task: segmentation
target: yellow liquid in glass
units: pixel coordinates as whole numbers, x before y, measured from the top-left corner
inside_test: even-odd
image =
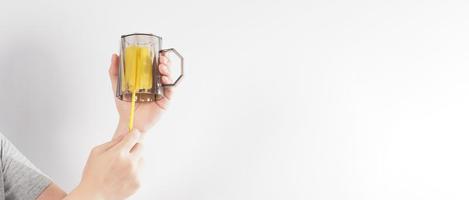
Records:
[[[127,85],[128,90],[132,91],[132,95],[131,110],[129,120],[129,131],[133,130],[135,108],[136,96],[137,91],[143,89],[151,89],[153,84],[152,67],[152,63],[153,59],[149,48],[133,45],[135,46],[129,46],[125,49],[124,62],[124,72],[125,76],[123,85]]]
[[[135,46],[128,46],[125,50],[124,64],[125,68],[124,69],[125,77],[124,82],[128,85],[128,89],[133,92],[134,90],[147,89],[151,89],[153,85],[152,67],[152,63],[153,59],[151,54],[151,50],[147,47],[143,47],[134,45]]]

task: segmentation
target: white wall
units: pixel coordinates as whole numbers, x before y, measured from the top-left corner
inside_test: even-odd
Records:
[[[65,189],[70,190],[78,183],[89,149],[111,137],[117,122],[107,72],[111,54],[117,51],[120,34],[137,32],[152,32],[164,37],[164,47],[176,47],[186,58],[186,76],[174,99],[170,110],[152,131],[146,142],[146,167],[143,187],[133,199],[247,200],[252,199],[338,200],[411,199],[468,199],[469,177],[468,143],[469,97],[469,3],[465,1],[349,1],[221,1],[211,0],[189,1],[45,1],[0,1],[0,129],[39,167]]]

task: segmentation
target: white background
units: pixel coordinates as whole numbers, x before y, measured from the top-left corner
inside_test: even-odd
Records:
[[[468,199],[469,177],[469,125],[469,3],[465,1],[344,1],[222,1],[210,0],[188,1],[12,1],[0,0],[0,130],[41,169],[66,190],[70,191],[78,182],[90,148],[109,139],[113,133],[117,118],[107,72],[111,54],[117,51],[121,33],[150,32],[163,36],[165,47],[176,47],[186,58],[186,76],[176,93],[170,109],[147,137],[145,153],[146,163],[143,186],[133,199],[206,200],[293,199],[298,200],[453,199]]]

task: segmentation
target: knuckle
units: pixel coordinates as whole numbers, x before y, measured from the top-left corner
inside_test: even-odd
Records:
[[[127,153],[123,151],[119,150],[117,153],[117,157],[120,159],[125,160],[127,157]]]
[[[128,159],[126,155],[124,153],[118,152],[116,155],[116,160],[123,165],[125,166],[128,164],[126,164]]]
[[[95,155],[98,151],[100,149],[96,146],[97,147],[93,147],[90,152],[91,155]]]

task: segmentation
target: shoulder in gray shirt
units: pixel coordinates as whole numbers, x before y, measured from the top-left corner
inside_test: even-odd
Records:
[[[38,197],[51,182],[50,179],[39,170],[23,155],[16,148],[4,135],[0,133],[0,162],[1,166],[0,177],[1,175],[0,184],[0,200],[36,200]]]

